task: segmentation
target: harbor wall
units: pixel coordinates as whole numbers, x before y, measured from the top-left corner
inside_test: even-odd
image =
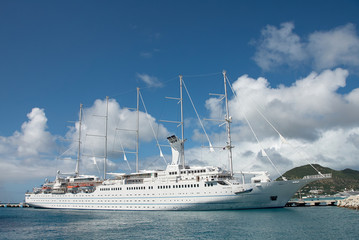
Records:
[[[337,204],[338,207],[342,207],[347,208],[354,209],[358,210],[359,208],[359,195],[353,195],[355,196],[351,196],[345,199],[341,200],[338,201]]]

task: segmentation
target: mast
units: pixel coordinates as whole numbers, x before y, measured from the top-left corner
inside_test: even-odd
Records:
[[[136,137],[136,171],[138,174],[139,170],[139,90],[140,90],[137,86],[137,120]]]
[[[109,98],[110,97],[106,96],[106,108],[105,125],[105,132],[106,130],[105,137],[105,147],[104,164],[104,180],[105,180],[107,176],[106,177],[107,167],[107,144],[108,128],[108,108]]]
[[[182,75],[179,75],[180,81],[180,96],[181,114],[181,148],[180,156],[181,160],[183,169],[185,168],[185,164],[184,149],[184,128],[183,111],[183,82]]]
[[[226,72],[224,69],[222,73],[223,74],[224,80],[225,99],[226,110],[226,114],[225,118],[227,131],[227,146],[228,152],[229,168],[231,176],[233,176],[233,170],[232,153],[232,148],[233,148],[231,140],[230,128],[230,124],[232,119],[230,115],[229,116],[229,111],[228,98],[227,89]]]
[[[176,160],[172,160],[172,164],[176,164],[177,165],[182,166],[183,170],[185,167],[184,146],[185,139],[184,138],[184,127],[183,108],[183,76],[179,74],[180,86],[180,96],[179,98],[171,97],[167,97],[165,98],[171,99],[178,100],[180,104],[181,114],[181,120],[179,121],[174,121],[160,120],[161,122],[165,122],[174,123],[178,124],[177,127],[181,126],[181,139],[176,138],[178,137],[173,136],[174,137],[173,142],[177,142],[175,149],[178,153]],[[172,143],[170,140],[168,137],[168,140]],[[170,137],[172,140],[172,136]]]
[[[78,150],[76,166],[75,173],[76,177],[80,176],[79,175],[79,167],[81,152],[80,154],[81,148],[81,136],[82,120],[82,110],[83,104],[80,104],[79,119],[79,127],[78,144]]]

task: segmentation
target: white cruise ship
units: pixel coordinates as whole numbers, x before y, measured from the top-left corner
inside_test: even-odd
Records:
[[[86,175],[80,175],[78,171],[79,157],[77,162],[75,174],[71,176],[62,176],[59,171],[54,182],[45,182],[41,188],[36,188],[31,192],[25,193],[25,202],[31,206],[42,208],[75,209],[127,210],[229,210],[263,208],[274,208],[283,207],[296,192],[310,182],[331,176],[321,174],[302,178],[304,179],[272,181],[267,172],[253,172],[249,173],[241,172],[240,177],[236,178],[232,166],[232,149],[230,133],[231,116],[229,117],[226,85],[227,79],[224,72],[224,79],[226,107],[227,112],[225,121],[227,125],[228,140],[226,148],[229,152],[229,170],[211,166],[205,167],[191,167],[184,164],[183,116],[182,120],[182,139],[174,135],[167,138],[171,146],[172,152],[172,162],[163,170],[139,171],[129,174],[112,174],[114,178],[102,180],[98,176]],[[248,173],[251,181],[246,182],[244,177]],[[182,93],[179,101],[182,103]],[[80,125],[81,123],[81,109],[80,111]],[[182,87],[182,76],[180,80]]]

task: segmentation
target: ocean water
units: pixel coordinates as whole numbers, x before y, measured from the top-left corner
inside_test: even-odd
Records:
[[[224,239],[334,239],[359,239],[359,211],[329,206],[320,207],[305,207],[274,209],[227,211],[205,211],[161,212],[143,211],[139,212],[125,211],[58,210],[48,209],[20,208],[0,208],[0,239],[126,239],[205,239],[209,240]]]

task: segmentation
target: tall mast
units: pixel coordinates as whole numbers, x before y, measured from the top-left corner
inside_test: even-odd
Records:
[[[180,95],[181,113],[181,145],[182,145],[181,150],[181,158],[183,170],[185,168],[185,164],[184,147],[184,127],[183,110],[183,82],[182,75],[179,75],[180,81]]]
[[[75,173],[76,177],[80,176],[79,175],[79,167],[81,152],[80,154],[81,148],[81,136],[82,120],[82,110],[83,104],[80,104],[79,119],[79,127],[78,144],[78,150],[76,166]]]
[[[228,153],[229,167],[231,176],[233,176],[233,171],[232,154],[232,148],[233,148],[231,140],[230,128],[231,118],[229,114],[228,96],[227,91],[226,70],[223,70],[224,84],[225,96],[226,114],[225,118],[227,129],[227,145]]]
[[[107,176],[106,177],[107,173],[106,174],[107,170],[107,144],[108,128],[108,108],[109,98],[110,97],[106,96],[106,108],[105,125],[105,132],[106,130],[105,139],[105,147],[104,168],[104,180],[105,180]]]
[[[136,171],[138,174],[139,170],[139,90],[140,90],[137,86],[137,120],[136,137]]]

